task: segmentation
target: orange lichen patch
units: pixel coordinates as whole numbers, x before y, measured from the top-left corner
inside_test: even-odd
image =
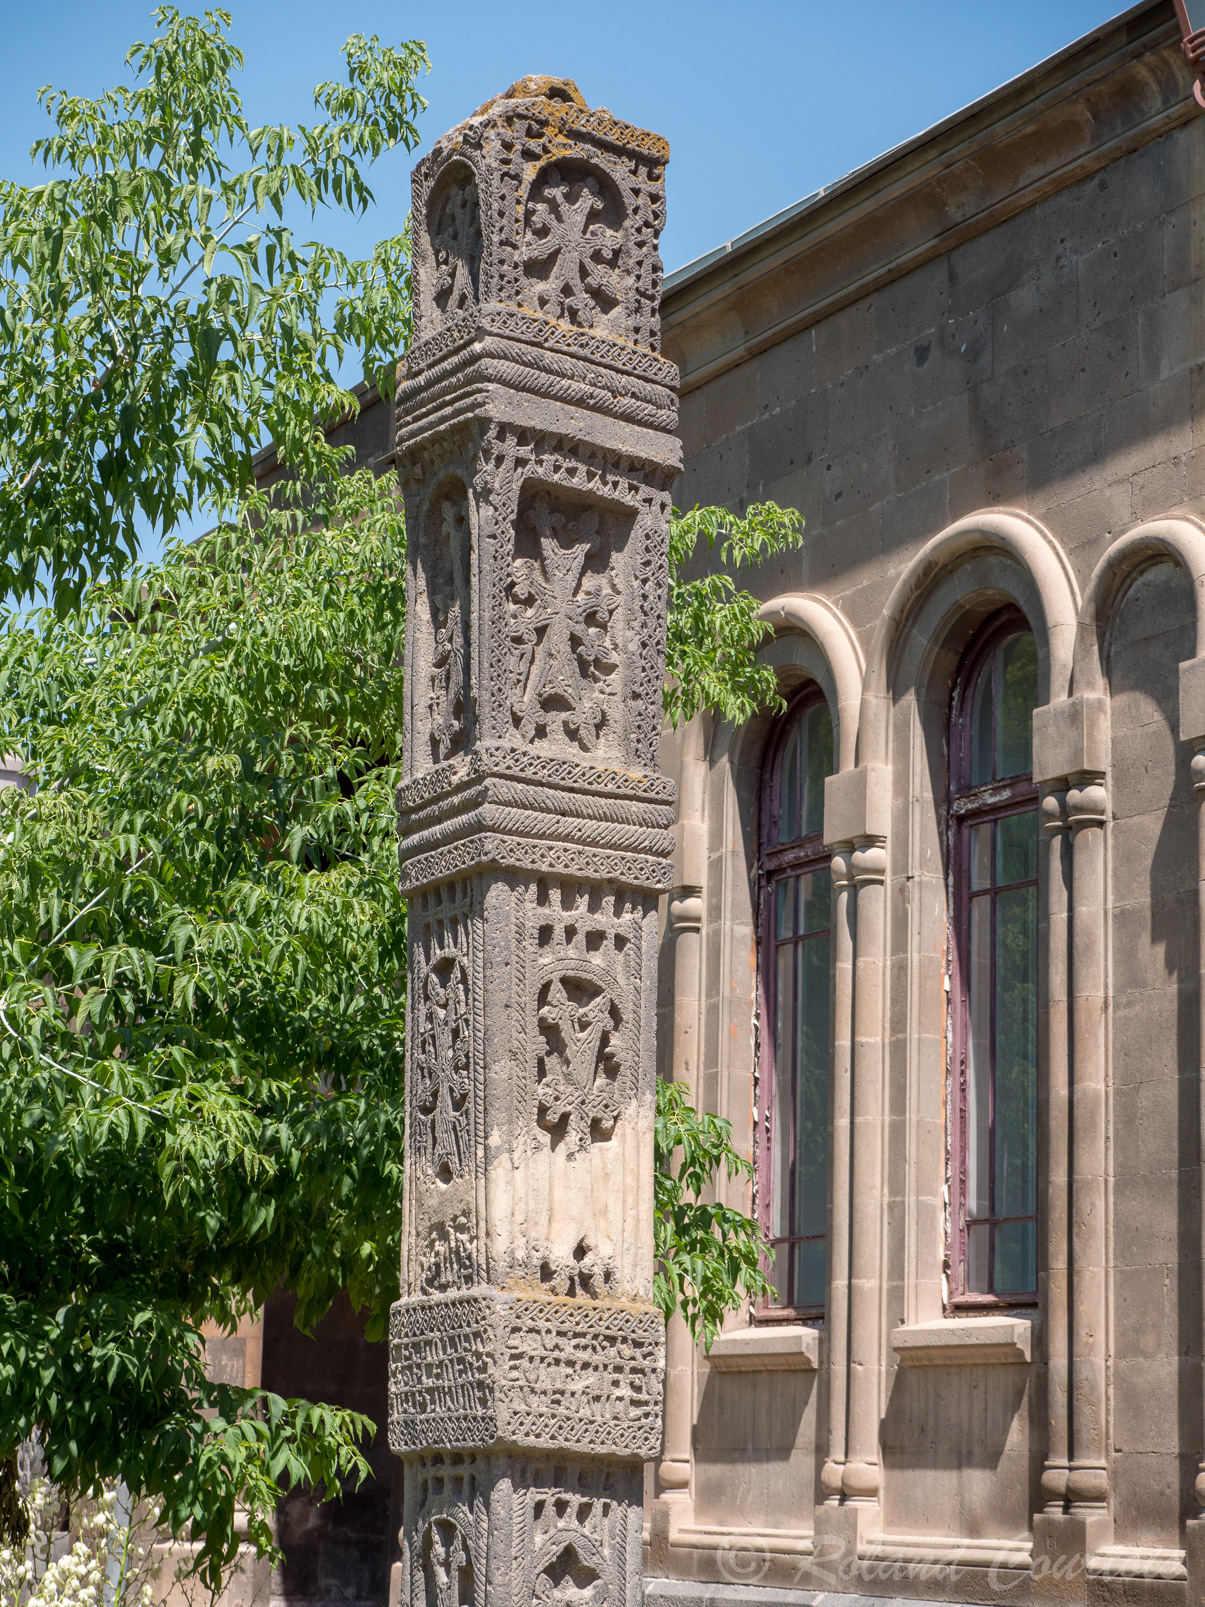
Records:
[[[546,75],[527,75],[514,83],[505,91],[493,97],[476,110],[468,121],[484,116],[501,102],[520,100],[535,99],[588,111],[588,106],[574,80]]]
[[[529,75],[517,81],[501,97],[508,100],[535,98],[575,105],[585,111],[589,108],[573,79],[538,75]]]
[[[565,155],[581,133],[592,133],[616,145],[648,155],[663,166],[669,161],[669,143],[661,137],[619,120],[605,107],[590,109],[573,79],[543,75],[528,75],[515,82],[506,91],[483,104],[446,138],[452,138],[468,124],[487,115],[500,103],[521,100],[535,100],[543,103],[540,109],[549,122],[551,131],[563,141]],[[658,181],[661,173],[653,173],[652,177]]]

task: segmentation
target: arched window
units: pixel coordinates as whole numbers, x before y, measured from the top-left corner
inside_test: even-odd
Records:
[[[759,1194],[764,1224],[774,1248],[773,1279],[779,1310],[821,1312],[825,1304],[828,1166],[830,1035],[830,856],[822,841],[824,780],[833,770],[833,727],[827,703],[814,685],[792,702],[769,747],[764,775],[761,850],[762,887],[763,1091],[768,1107],[760,1158]]]
[[[951,1300],[965,1304],[1033,1301],[1037,1286],[1037,994],[1038,840],[1037,797],[1032,775],[1032,715],[1037,699],[1036,643],[1023,617],[1011,609],[990,622],[967,655],[954,701],[950,748],[951,792],[951,991],[954,1063],[952,1126],[952,1235]]]

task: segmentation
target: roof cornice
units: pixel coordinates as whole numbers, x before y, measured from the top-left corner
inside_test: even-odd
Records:
[[[662,305],[663,346],[681,371],[684,394],[785,338],[841,309],[1198,115],[1171,0],[1145,0],[980,100],[666,279]]]

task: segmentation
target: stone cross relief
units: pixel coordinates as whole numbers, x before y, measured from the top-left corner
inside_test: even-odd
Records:
[[[469,1160],[467,1104],[471,1084],[468,989],[462,954],[455,950],[437,957],[427,970],[420,1000],[419,1039],[415,1083],[415,1112],[422,1131],[421,1144],[426,1164],[435,1175],[446,1181],[461,1174]]]
[[[526,515],[527,523],[537,532],[540,559],[516,559],[512,565],[509,626],[513,657],[512,710],[520,738],[527,743],[558,725],[587,752],[595,750],[606,715],[604,700],[620,663],[611,639],[612,622],[620,607],[620,590],[610,575],[581,577],[585,562],[598,545],[599,513],[591,508],[573,518],[554,508],[547,496],[539,495]]]
[[[622,283],[617,267],[621,246],[620,232],[591,219],[605,207],[596,178],[564,179],[556,167],[548,168],[529,203],[526,238],[521,251],[529,282],[528,293],[533,309],[553,319],[590,329],[603,322],[622,299]]]

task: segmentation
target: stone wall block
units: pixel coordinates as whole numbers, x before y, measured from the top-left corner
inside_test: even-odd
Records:
[[[1155,299],[1162,293],[1163,237],[1161,220],[1156,219],[1105,241],[1079,259],[1079,288],[1082,322],[1085,327],[1107,324]]]
[[[877,328],[874,298],[866,298],[821,321],[814,328],[814,384],[822,386],[842,377],[861,364],[867,363],[874,357],[877,347]]]
[[[1044,249],[1038,243],[1039,225],[1034,210],[1027,209],[954,249],[949,257],[950,314],[955,317],[988,307],[1037,276]]]
[[[994,363],[992,376],[969,390],[970,461],[991,457],[1027,441],[1046,430],[1048,421],[1048,366],[1044,355],[1001,371]]]
[[[1048,505],[1055,505],[1097,489],[1108,474],[1109,466],[1104,461],[1105,415],[1101,408],[1083,416],[1075,418],[1030,440],[1028,448],[1027,481],[1033,496],[1042,497]]]
[[[1095,328],[1078,330],[1075,336],[1052,349],[1048,357],[1049,397],[1049,423],[1055,427],[1093,412],[1105,403],[1136,390],[1139,385],[1139,315],[1129,310],[1121,317]]]
[[[1027,280],[995,302],[993,309],[993,347],[995,367],[998,373],[1046,353],[1063,341],[1074,337],[1080,327],[1078,278],[1075,264],[1066,263]]]
[[[813,332],[810,328],[799,332],[771,348],[760,357],[757,366],[757,401],[759,414],[773,413],[805,396],[813,387]]]
[[[644,1462],[661,1451],[665,1328],[652,1299],[652,1177],[659,896],[672,886],[676,789],[659,771],[671,485],[680,471],[675,369],[658,354],[666,142],[585,104],[571,80],[524,78],[437,142],[414,173],[415,336],[398,385],[395,444],[408,525],[406,772],[397,802],[410,957],[402,1285],[390,1335],[390,1440],[405,1473],[399,1603],[511,1607],[583,1593],[612,1607],[638,1607]],[[757,411],[755,373],[748,369],[713,384],[691,426],[743,494],[744,461],[728,444]]]
[[[990,308],[980,308],[970,313],[942,319],[932,331],[918,336],[910,348],[912,388],[916,406],[923,409],[990,378],[993,363],[992,316]]]
[[[897,345],[921,340],[927,332],[935,329],[948,314],[950,301],[950,279],[949,258],[942,256],[895,281],[876,296],[875,307],[879,349],[885,351]]]

